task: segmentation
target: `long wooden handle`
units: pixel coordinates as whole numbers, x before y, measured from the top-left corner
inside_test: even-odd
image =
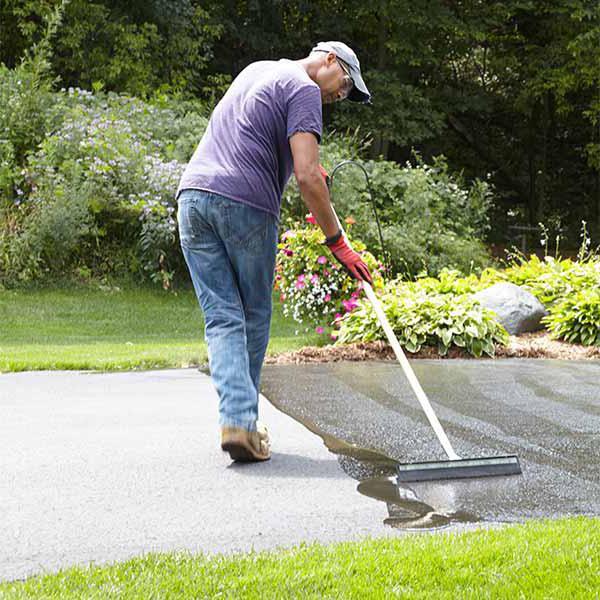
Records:
[[[363,281],[362,285],[375,311],[379,321],[411,386],[421,405],[445,452],[450,460],[460,460],[460,458],[455,452],[431,405],[402,349],[372,288],[368,282]]]

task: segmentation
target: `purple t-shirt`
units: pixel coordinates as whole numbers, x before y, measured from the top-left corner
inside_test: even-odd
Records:
[[[297,132],[313,132],[320,142],[322,130],[322,107],[319,87],[310,78],[303,67],[294,61],[284,59],[277,61],[263,61],[252,63],[238,75],[213,112],[205,132],[182,176],[177,193],[190,188],[210,191],[279,216],[282,193],[293,171],[293,160],[288,137]]]

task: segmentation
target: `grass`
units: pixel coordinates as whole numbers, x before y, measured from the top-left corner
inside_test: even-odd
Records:
[[[419,535],[390,539],[323,545],[306,545],[290,550],[215,557],[193,556],[187,553],[153,554],[112,565],[69,568],[58,573],[33,577],[25,581],[0,584],[0,599],[36,598],[121,599],[198,598],[419,598],[423,599],[492,598],[515,598],[590,599],[600,597],[600,518],[577,517],[553,521],[535,521],[522,525],[459,534]]]
[[[124,370],[191,366],[205,363],[207,359],[206,345],[203,338],[203,322],[193,290],[178,291],[177,295],[153,288],[115,288],[103,289],[71,285],[59,288],[0,290],[0,372],[48,369]],[[268,353],[272,354],[317,344],[324,338],[315,333],[295,335],[299,325],[290,319],[284,318],[279,303],[275,302]]]

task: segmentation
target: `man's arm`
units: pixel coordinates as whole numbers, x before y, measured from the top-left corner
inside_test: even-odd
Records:
[[[294,163],[295,174],[304,201],[327,238],[326,243],[334,256],[352,277],[372,283],[372,278],[367,266],[362,260],[359,254],[352,249],[343,233],[339,220],[331,203],[328,189],[323,176],[319,167],[319,156],[317,140],[312,133],[298,132],[290,137],[290,142]]]
[[[315,218],[326,237],[331,238],[342,228],[330,200],[329,191],[319,168],[319,148],[315,135],[308,132],[298,132],[290,137],[290,143],[293,159],[295,176],[299,186],[302,197],[309,210]]]

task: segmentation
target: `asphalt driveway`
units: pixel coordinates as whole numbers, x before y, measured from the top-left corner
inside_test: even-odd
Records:
[[[260,417],[268,423],[273,439],[273,460],[257,465],[233,465],[218,445],[217,396],[207,375],[191,369],[109,374],[45,372],[0,375],[0,540],[0,579],[14,579],[75,564],[114,561],[154,551],[233,552],[292,546],[302,542],[331,542],[365,537],[402,535],[404,530],[447,526],[459,528],[563,514],[600,515],[600,363],[533,360],[464,361],[416,361],[412,363],[459,453],[465,456],[517,452],[525,473],[520,477],[396,486],[392,476],[396,462],[444,457],[402,376],[399,366],[387,362],[273,366],[264,367],[263,392],[281,411],[262,398]]]

